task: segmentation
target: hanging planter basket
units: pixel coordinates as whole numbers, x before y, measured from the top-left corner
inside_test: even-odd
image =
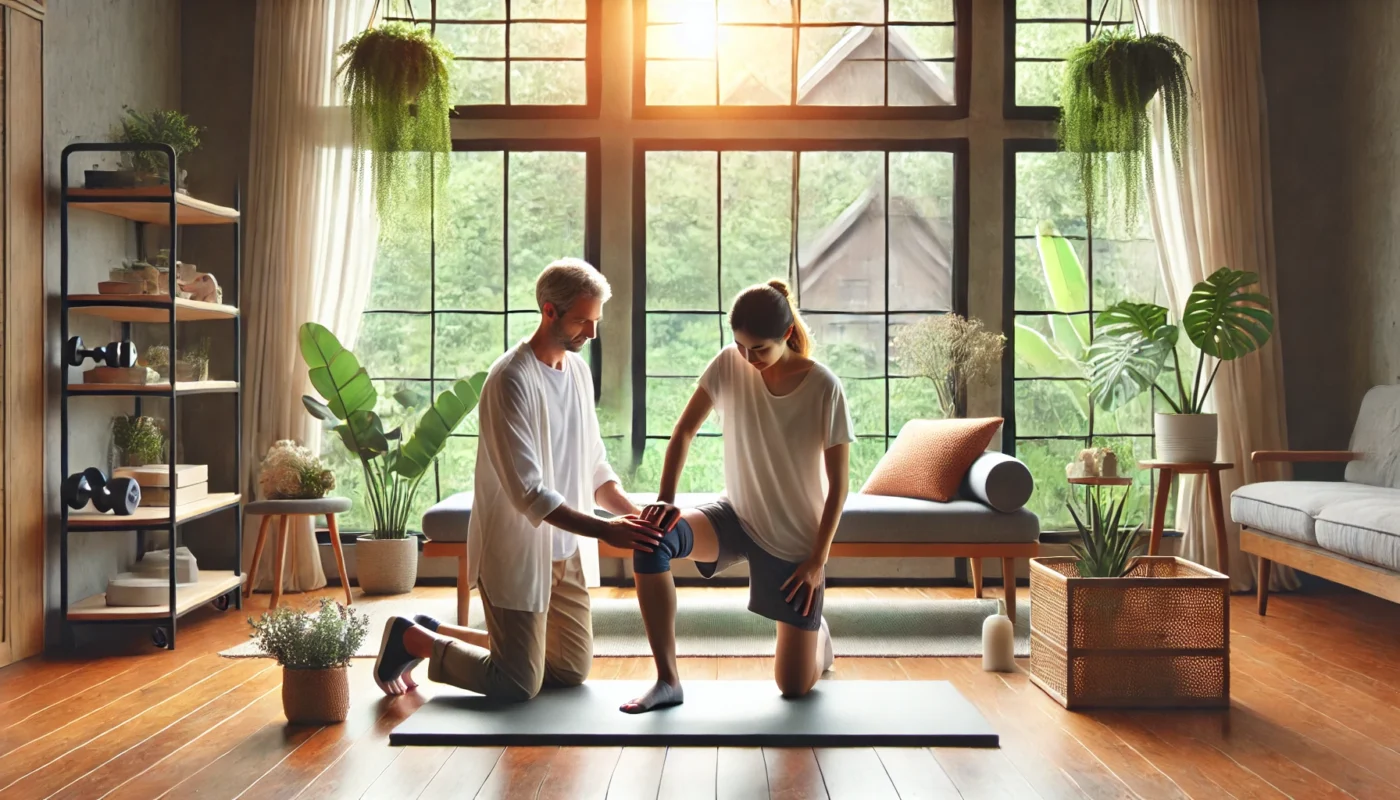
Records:
[[[1188,54],[1175,39],[1162,35],[1104,30],[1069,54],[1061,91],[1062,107],[1059,135],[1063,150],[1079,154],[1080,178],[1088,216],[1092,219],[1099,208],[1118,209],[1129,230],[1137,225],[1144,184],[1149,190],[1153,184],[1151,141],[1152,127],[1149,105],[1157,95],[1162,98],[1174,167],[1181,172],[1188,143],[1188,120],[1191,88],[1187,71]],[[1118,178],[1110,184],[1110,171],[1115,166]]]
[[[356,151],[369,151],[369,176],[381,220],[412,219],[432,212],[434,191],[444,185],[451,147],[450,117],[452,98],[448,67],[454,55],[425,28],[400,21],[371,26],[342,45],[338,53],[343,59],[337,73],[351,114],[353,144]],[[357,182],[365,179],[362,160],[355,159]]]

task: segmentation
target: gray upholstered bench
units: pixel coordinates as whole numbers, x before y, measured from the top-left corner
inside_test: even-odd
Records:
[[[1038,555],[1039,523],[1037,516],[1023,507],[1034,487],[1027,467],[1014,458],[990,451],[977,459],[964,482],[960,498],[946,503],[918,499],[850,493],[847,499],[831,552],[832,558],[970,558],[975,595],[982,597],[982,558],[1000,558],[1004,576],[1014,576],[1004,582],[1008,613],[1014,618],[1016,561]],[[424,556],[458,558],[458,619],[467,619],[471,594],[467,584],[467,533],[473,493],[463,492],[446,498],[425,513],[421,527],[428,540],[423,551]],[[716,494],[681,494],[675,504],[689,508],[718,498]],[[599,556],[631,559],[631,552],[599,542]],[[641,506],[655,499],[655,494],[632,493],[631,498]]]

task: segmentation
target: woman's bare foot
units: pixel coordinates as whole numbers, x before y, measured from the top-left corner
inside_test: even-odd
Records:
[[[646,694],[622,705],[619,709],[626,713],[637,714],[681,704],[685,701],[683,690],[679,682],[673,684],[659,679]]]

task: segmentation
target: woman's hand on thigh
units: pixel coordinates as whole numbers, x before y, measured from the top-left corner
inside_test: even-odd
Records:
[[[811,611],[816,592],[824,586],[824,560],[818,557],[811,557],[800,564],[789,578],[779,587],[785,594],[785,601],[792,606],[795,601],[801,603],[801,614],[807,617]],[[801,597],[805,586],[805,599]]]

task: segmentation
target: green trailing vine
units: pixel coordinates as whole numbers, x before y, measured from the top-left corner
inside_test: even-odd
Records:
[[[444,188],[452,143],[449,116],[453,106],[448,67],[454,55],[425,28],[402,22],[391,22],[369,27],[342,45],[338,54],[344,59],[337,73],[350,109],[354,149],[369,152],[369,176],[381,220],[410,219],[431,211],[434,191]],[[355,159],[356,182],[365,181],[363,160]]]
[[[1062,110],[1059,132],[1062,149],[1079,154],[1079,172],[1089,220],[1100,208],[1119,213],[1129,228],[1136,227],[1142,205],[1143,177],[1148,191],[1154,186],[1149,104],[1159,93],[1163,101],[1171,155],[1178,174],[1182,172],[1189,139],[1189,107],[1192,91],[1187,71],[1188,54],[1173,38],[1160,34],[1138,35],[1130,31],[1104,30],[1068,54],[1061,93]],[[1109,176],[1115,167],[1119,178],[1116,195],[1108,190]]]

